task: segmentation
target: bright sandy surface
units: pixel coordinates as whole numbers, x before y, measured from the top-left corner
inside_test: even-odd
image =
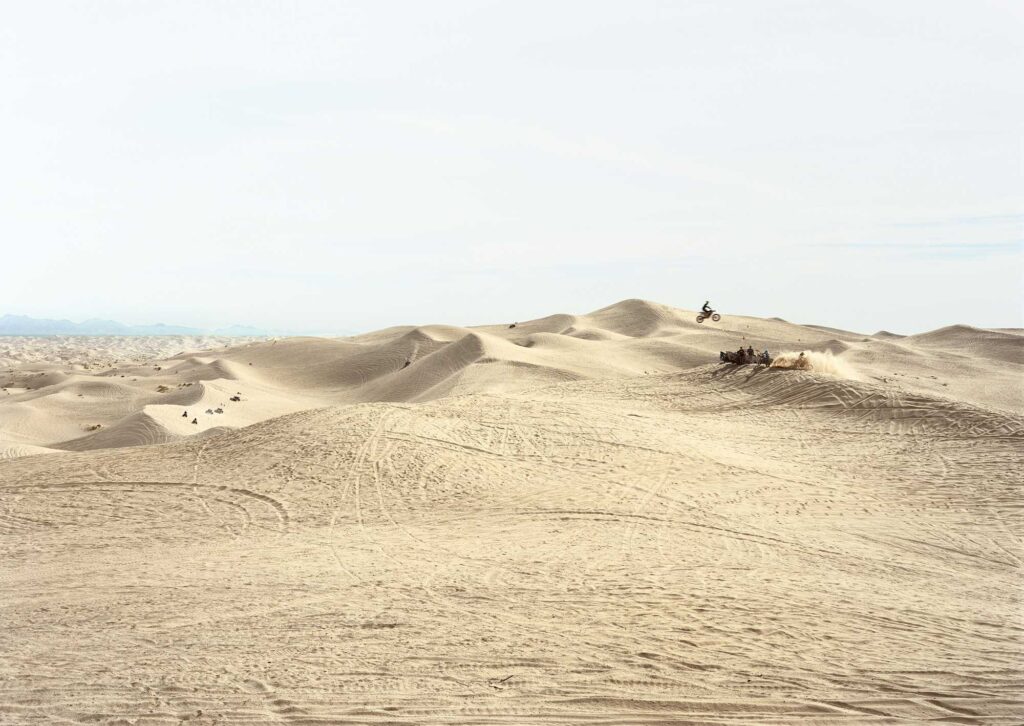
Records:
[[[395,328],[354,338],[251,341],[107,338],[0,338],[0,615],[0,723],[180,724],[489,723],[1020,723],[1024,712],[1021,465],[1024,461],[1024,336],[1018,331],[955,326],[914,336],[868,335],[731,315],[698,326],[692,313],[633,299],[587,314],[471,329],[440,325]],[[808,351],[812,371],[718,364],[718,352],[748,345],[773,351]]]

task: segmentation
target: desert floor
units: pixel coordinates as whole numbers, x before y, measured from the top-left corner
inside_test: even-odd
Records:
[[[693,313],[631,299],[592,313],[471,329],[448,326],[399,327],[352,338],[249,341],[157,339],[0,339],[0,711],[0,723],[178,724],[495,723],[1021,723],[1024,713],[1024,628],[1021,469],[1024,458],[1024,334],[957,326],[918,335],[864,334],[731,315],[699,326]],[[776,353],[807,350],[811,370],[718,364],[718,351],[749,345]]]

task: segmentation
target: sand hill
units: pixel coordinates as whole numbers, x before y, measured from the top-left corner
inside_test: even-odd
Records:
[[[896,722],[1012,723],[1023,713],[1021,574],[1024,531],[1018,473],[1024,460],[1024,337],[1020,332],[955,326],[915,336],[873,335],[732,315],[698,325],[693,312],[632,299],[591,313],[472,328],[438,325],[395,328],[346,339],[298,338],[201,346],[178,340],[147,356],[49,347],[46,339],[0,343],[0,583],[0,723],[681,723]],[[811,370],[718,365],[718,352],[742,346],[806,352]]]
[[[719,351],[751,345],[759,349],[826,352],[842,358],[845,377],[895,384],[899,389],[964,401],[1011,413],[1024,409],[1021,367],[1024,363],[1024,335],[1010,332],[955,326],[902,339],[885,332],[870,336],[817,326],[799,326],[782,321],[728,316],[719,323],[696,324],[695,313],[639,300],[627,300],[586,315],[557,315],[517,324],[468,328],[438,325],[395,328],[346,339],[296,338],[238,343],[222,338],[0,338],[0,452],[33,451],[25,447],[76,450],[162,443],[222,428],[237,428],[286,413],[320,406],[372,402],[418,402],[466,394],[523,392],[562,382],[673,373],[715,363]]]

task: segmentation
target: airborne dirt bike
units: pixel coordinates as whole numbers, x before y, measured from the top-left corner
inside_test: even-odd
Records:
[[[697,324],[703,323],[705,319],[709,318],[713,321],[716,322],[720,321],[721,317],[718,313],[712,310],[708,312],[702,312],[697,315],[696,320]]]

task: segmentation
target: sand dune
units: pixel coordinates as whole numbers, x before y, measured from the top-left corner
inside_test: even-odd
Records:
[[[405,326],[345,339],[304,338],[257,341],[124,359],[105,341],[111,366],[70,365],[67,340],[49,358],[40,340],[24,355],[7,342],[0,395],[0,723],[827,723],[898,722],[1015,723],[1024,712],[1021,601],[1024,525],[1018,475],[1024,460],[1024,336],[957,325],[921,335],[863,334],[742,316],[697,325],[694,312],[631,299],[591,313],[480,327]],[[811,360],[810,369],[720,365],[717,353],[743,345]]]
[[[108,368],[60,367],[61,359],[92,360],[118,357],[106,339],[104,351],[71,354],[69,338],[55,339],[55,357],[46,359],[38,339],[32,340],[28,362],[6,368],[7,390],[19,392],[0,400],[0,440],[47,447],[76,448],[167,441],[221,427],[235,428],[301,408],[373,401],[414,402],[475,392],[522,391],[566,381],[682,371],[717,360],[717,352],[749,345],[774,351],[830,352],[842,361],[841,372],[832,365],[828,373],[895,383],[908,390],[954,398],[1009,411],[1019,411],[1024,404],[1020,373],[1023,339],[1015,333],[958,326],[902,338],[888,334],[869,336],[822,326],[799,326],[781,320],[726,316],[720,323],[696,324],[695,313],[640,300],[627,300],[586,315],[554,315],[532,321],[474,328],[439,325],[397,327],[348,339],[302,338],[260,341],[162,358],[139,359],[139,339],[124,339],[135,357]],[[162,405],[198,408],[186,421],[199,417],[194,427],[182,424],[168,409],[155,416],[152,407]],[[162,348],[184,347],[188,341],[179,341]],[[219,408],[224,412],[214,417],[204,411]],[[234,395],[244,396],[237,405],[227,400]],[[94,432],[96,426],[123,433]],[[83,339],[83,348],[93,344],[95,339]]]
[[[1018,364],[1021,362],[1021,336],[1015,333],[995,330],[985,330],[963,325],[954,325],[927,333],[911,336],[907,340],[919,346],[935,348],[961,354]]]

